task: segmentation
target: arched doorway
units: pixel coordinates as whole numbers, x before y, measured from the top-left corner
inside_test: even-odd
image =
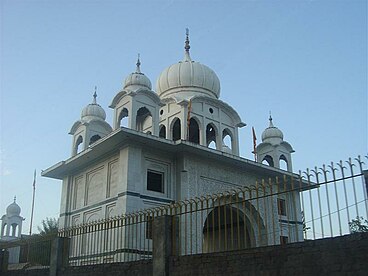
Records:
[[[252,243],[251,234],[253,231],[250,223],[243,211],[231,206],[217,206],[208,215],[203,228],[203,253],[242,249],[251,247]]]

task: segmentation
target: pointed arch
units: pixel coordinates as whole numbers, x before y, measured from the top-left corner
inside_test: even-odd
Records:
[[[279,158],[279,165],[280,169],[285,170],[287,171],[288,169],[288,161],[284,154],[281,154]]]
[[[129,112],[127,108],[123,108],[120,112],[117,120],[117,125],[121,127],[125,127],[128,128],[129,126]]]
[[[172,122],[171,132],[172,134],[172,140],[175,141],[180,140],[181,138],[181,123],[180,119],[176,117]]]
[[[188,140],[191,142],[198,144],[200,143],[200,127],[198,122],[196,118],[192,117],[189,122],[189,127]]]
[[[164,138],[166,138],[166,127],[164,125],[160,125],[159,132],[159,137]]]
[[[223,130],[222,135],[222,145],[223,149],[231,150],[229,151],[232,152],[233,146],[233,136],[230,130],[226,128],[226,129]]]
[[[263,158],[262,163],[263,164],[267,165],[273,167],[274,167],[274,162],[273,158],[269,155],[267,155]]]
[[[148,109],[147,107],[142,107],[138,109],[136,116],[136,130],[144,132],[151,131],[152,127],[152,114]]]
[[[212,123],[208,123],[206,127],[206,141],[207,147],[213,148],[216,149],[217,147],[216,140],[217,142],[217,134],[218,136],[217,130],[214,124]]]
[[[74,153],[77,154],[83,150],[83,137],[80,135],[79,135],[76,141],[74,149]]]
[[[90,138],[89,145],[93,144],[94,143],[98,140],[101,139],[101,136],[97,134],[95,135],[94,135]]]

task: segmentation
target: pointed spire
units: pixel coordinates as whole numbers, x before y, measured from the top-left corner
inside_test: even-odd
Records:
[[[141,73],[140,66],[141,64],[140,59],[140,55],[138,52],[138,56],[136,66],[136,73]]]
[[[186,28],[186,36],[185,45],[184,50],[185,48],[185,54],[184,61],[191,61],[189,50],[190,50],[189,37],[189,30],[190,29]]]
[[[97,104],[96,97],[97,99],[97,86],[95,86],[95,91],[93,95],[93,104]]]

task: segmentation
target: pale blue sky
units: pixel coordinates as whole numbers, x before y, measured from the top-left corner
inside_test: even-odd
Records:
[[[283,131],[285,139],[294,147],[293,166],[295,170],[367,154],[367,1],[92,1],[31,1],[1,0],[0,5],[1,30],[0,121],[1,125],[0,148],[1,160],[0,217],[15,195],[25,218],[23,233],[29,232],[33,169],[38,169],[34,230],[44,217],[58,217],[61,182],[41,177],[39,171],[71,156],[71,136],[67,134],[74,122],[80,118],[81,109],[91,102],[94,86],[98,86],[98,101],[107,111],[107,121],[111,123],[112,110],[107,107],[121,87],[124,78],[135,69],[137,52],[141,54],[142,70],[155,86],[156,79],[164,68],[182,59],[186,27],[190,28],[191,58],[207,65],[217,73],[221,82],[221,99],[235,108],[247,126],[239,131],[241,156],[252,159],[252,145],[251,126],[255,127],[260,142],[261,133],[268,124],[268,114],[271,109],[275,124]]]

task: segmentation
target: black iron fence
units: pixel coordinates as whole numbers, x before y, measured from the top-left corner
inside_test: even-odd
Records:
[[[321,238],[339,236],[359,231],[368,231],[368,206],[367,195],[368,187],[364,177],[368,175],[366,164],[359,157],[345,162],[332,163],[297,174],[286,174],[282,177],[269,178],[250,184],[246,182],[244,187],[206,196],[202,196],[128,214],[60,230],[57,237],[68,239],[68,264],[74,266],[104,263],[123,262],[152,259],[154,250],[154,236],[163,235],[170,240],[172,254],[185,255],[242,249],[271,245],[275,245]],[[20,261],[29,262],[46,267],[50,262],[50,254],[51,242],[54,236],[36,236],[11,242],[1,243],[1,247],[18,256]],[[172,220],[170,234],[156,232],[154,220],[165,215],[170,216]]]
[[[356,231],[364,231],[365,221],[368,217],[367,184],[364,179],[364,162],[359,157],[343,162],[333,163],[295,174],[288,174],[280,177],[265,179],[258,182],[225,192],[194,198],[155,208],[139,211],[121,216],[61,230],[58,236],[70,238],[69,257],[69,265],[81,265],[112,262],[121,262],[148,259],[152,257],[152,236],[155,230],[152,226],[155,218],[165,215],[171,216],[175,223],[173,223],[172,250],[175,254],[183,255],[240,249],[279,244],[343,235]]]
[[[6,250],[8,253],[8,261],[9,265],[21,263],[28,263],[28,266],[39,267],[47,267],[50,265],[51,247],[52,241],[57,237],[57,233],[47,235],[38,235],[26,236],[21,238],[8,241],[1,241],[0,246],[0,250]]]

